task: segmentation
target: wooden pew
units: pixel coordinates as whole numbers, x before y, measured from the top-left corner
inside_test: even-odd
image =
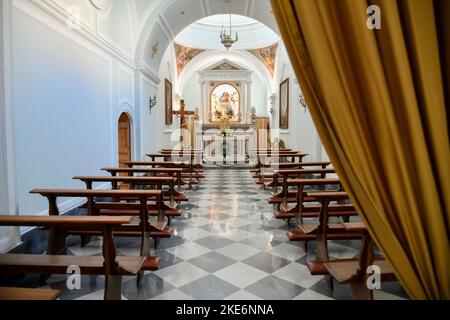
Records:
[[[128,161],[123,163],[130,168],[141,167],[164,168],[182,168],[183,170],[182,176],[183,180],[183,184],[187,184],[184,179],[189,179],[193,180],[191,184],[198,184],[202,178],[206,178],[202,170],[203,165],[199,164],[192,164],[189,162],[159,161],[155,162],[149,161]]]
[[[93,189],[92,187],[93,183],[97,182],[106,182],[111,183],[112,190],[116,190],[120,189],[119,183],[124,183],[129,184],[132,190],[136,186],[155,186],[157,190],[163,190],[163,201],[168,201],[172,204],[175,202],[184,202],[188,201],[188,197],[183,193],[175,189],[175,179],[172,177],[145,177],[147,176],[139,177],[134,177],[125,176],[127,177],[107,176],[76,176],[72,179],[79,180],[85,183],[87,189]],[[170,207],[164,204],[166,210],[170,210],[174,207]],[[168,190],[164,190],[162,186],[168,186]]]
[[[275,177],[278,170],[300,169],[304,169],[312,167],[321,167],[322,169],[326,169],[332,163],[328,161],[321,161],[319,162],[289,162],[283,163],[261,164],[259,169],[255,170],[253,177],[256,181],[257,184],[261,184],[265,186],[272,186],[273,188],[274,195],[277,194],[278,185],[281,185],[282,183],[281,177]]]
[[[362,237],[361,233],[348,232],[341,223],[329,223],[328,219],[330,215],[330,201],[340,201],[348,199],[348,194],[345,192],[338,192],[325,191],[321,192],[307,192],[305,196],[314,198],[321,203],[318,223],[312,223],[308,224],[300,223],[298,226],[298,236],[302,235],[305,237],[314,236],[317,243],[316,256],[316,261],[308,261],[307,265],[312,275],[325,275],[329,274],[325,271],[323,264],[324,261],[329,261],[328,242],[327,240],[340,240],[361,239]]]
[[[113,190],[118,190],[120,182],[129,184],[133,190],[135,185],[146,186],[156,186],[156,189],[163,191],[163,201],[161,204],[161,208],[168,220],[168,226],[170,226],[172,218],[179,217],[182,215],[182,210],[178,208],[178,203],[184,201],[188,201],[188,197],[184,194],[176,190],[174,186],[175,182],[174,177],[109,177],[101,176],[97,177],[81,176],[72,177],[85,183],[87,189],[92,189],[93,182],[111,182]],[[139,216],[140,205],[131,204],[120,204],[120,207],[128,214]],[[99,211],[98,214],[112,215],[121,213],[119,208],[113,209],[115,208],[108,209],[104,208]],[[148,205],[149,216],[159,216],[158,208],[155,204],[151,205]],[[122,197],[121,200],[130,201],[138,201],[138,197]],[[168,185],[170,190],[163,190],[163,185]],[[165,203],[164,201],[170,201],[170,204]]]
[[[281,178],[282,182],[282,188],[281,192],[273,194],[273,196],[268,199],[269,204],[277,205],[278,210],[283,202],[285,204],[290,203],[297,203],[296,193],[289,193],[289,185],[288,178],[304,178],[305,175],[320,175],[320,179],[325,179],[327,174],[335,173],[335,169],[331,168],[325,169],[292,169],[278,170],[276,171],[273,179],[276,181]],[[308,201],[306,198],[304,201]]]
[[[75,265],[79,267],[82,275],[105,275],[105,299],[121,299],[121,288],[122,276],[137,276],[145,265],[152,266],[153,271],[158,269],[160,259],[155,257],[133,256],[117,256],[113,236],[113,231],[121,226],[131,223],[131,217],[100,217],[78,216],[0,216],[0,226],[20,226],[43,227],[50,229],[47,255],[21,254],[0,254],[0,273],[66,274],[69,266]],[[69,256],[60,254],[65,247],[66,231],[73,228],[80,228],[98,231],[103,237],[102,256]]]
[[[19,288],[13,287],[15,288],[0,287],[0,301],[30,301],[34,300],[39,301],[53,300],[57,300],[61,294],[61,290],[43,289],[39,289]]]
[[[321,206],[304,206],[304,202],[316,202],[317,200],[313,197],[307,197],[305,188],[306,186],[315,187],[324,187],[328,185],[334,185],[341,189],[341,183],[339,179],[335,178],[335,179],[288,179],[288,185],[297,187],[296,202],[296,206],[290,207],[286,204],[281,205],[281,210],[275,211],[275,217],[278,219],[287,219],[289,225],[289,220],[295,218],[295,224],[296,226],[303,223],[303,218],[319,217]],[[340,204],[329,206],[329,217],[342,217],[346,220],[351,216],[357,216],[358,214],[353,205],[345,205]],[[318,192],[322,192],[326,190],[321,190]]]
[[[107,167],[100,170],[105,171],[111,174],[112,177],[117,176],[118,173],[126,173],[130,176],[135,176],[133,175],[139,173],[148,174],[152,174],[153,176],[162,175],[166,175],[170,177],[176,177],[176,182],[178,186],[178,189],[181,189],[181,184],[183,183],[182,179],[182,175],[183,168],[125,168]]]
[[[201,164],[201,160],[203,155],[203,151],[185,150],[172,150],[168,149],[165,151],[161,151],[160,154],[156,153],[147,154],[146,156],[151,158],[154,163],[156,158],[163,158],[164,161],[170,162],[169,160],[176,156],[176,162],[183,162],[187,161],[189,165],[186,169],[188,173],[188,182],[186,183],[183,180],[183,184],[188,184],[190,190],[193,187],[191,186],[199,183],[200,178],[204,178],[204,175],[197,172],[195,166],[198,166],[198,164]]]
[[[256,163],[253,169],[257,169],[261,167],[261,165],[268,163],[268,159],[271,162],[279,162],[280,157],[281,158],[291,158],[290,162],[294,162],[298,159],[297,163],[298,162],[303,162],[303,158],[307,156],[308,156],[308,154],[302,153],[295,151],[291,151],[293,152],[265,153],[257,153],[253,155],[253,158],[256,158]]]
[[[49,203],[49,215],[55,216],[59,215],[59,210],[57,204],[57,198],[64,197],[76,197],[87,198],[88,215],[93,215],[139,216],[140,222],[138,225],[130,224],[118,227],[114,233],[117,236],[141,237],[141,256],[150,256],[150,237],[155,239],[155,244],[157,244],[160,238],[167,238],[172,235],[173,230],[166,227],[165,214],[162,208],[162,192],[159,190],[100,190],[78,189],[34,189],[29,193],[34,194],[39,194],[47,198]],[[114,202],[97,202],[95,198],[107,198],[120,199],[123,197],[137,197],[139,200],[139,204]],[[158,216],[158,221],[149,223],[149,210],[148,201],[154,201],[157,206]],[[78,235],[88,237],[100,234],[98,230],[77,230],[68,230],[68,234]],[[62,241],[62,237],[55,234],[56,238],[51,241],[53,247],[50,253],[60,253],[63,247],[60,243]],[[83,245],[88,238],[83,238]],[[135,210],[137,206],[140,210]],[[128,212],[127,209],[133,209]]]
[[[373,291],[367,287],[367,280],[369,275],[367,272],[368,267],[374,265],[380,267],[380,281],[396,281],[396,277],[390,263],[383,259],[374,259],[374,244],[363,222],[353,222],[351,223],[343,223],[342,225],[346,231],[353,233],[362,233],[363,241],[360,252],[360,256],[358,260],[337,260],[324,262],[324,266],[330,276],[334,278],[340,284],[350,284],[352,292],[352,298],[355,300],[373,300]]]

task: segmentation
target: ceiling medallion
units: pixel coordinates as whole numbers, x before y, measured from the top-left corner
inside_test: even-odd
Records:
[[[112,0],[89,0],[90,2],[96,9],[101,11],[109,9],[112,3]]]

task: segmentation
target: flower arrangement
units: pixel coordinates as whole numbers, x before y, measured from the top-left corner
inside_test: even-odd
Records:
[[[230,118],[228,115],[222,115],[219,120],[220,122],[220,124],[219,129],[222,134],[223,135],[225,136],[228,132],[230,129],[230,128],[229,124],[231,119]]]

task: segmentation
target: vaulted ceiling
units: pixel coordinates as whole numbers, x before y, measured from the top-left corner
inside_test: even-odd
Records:
[[[137,11],[148,12],[140,15],[141,23],[136,52],[136,59],[149,67],[153,70],[158,70],[164,52],[168,45],[187,27],[203,18],[215,15],[225,14],[229,13],[229,8],[227,3],[223,0],[155,0],[151,1],[143,0],[135,0]],[[274,16],[271,9],[269,0],[231,0],[231,13],[251,18],[259,22],[256,26],[271,29],[270,37],[261,40],[260,44],[270,44],[276,37],[278,30]],[[152,11],[148,11],[149,6],[155,9]],[[147,7],[143,8],[144,2],[147,2]],[[253,47],[249,43],[247,48]],[[248,25],[243,28],[252,28]],[[186,34],[181,33],[181,37]]]

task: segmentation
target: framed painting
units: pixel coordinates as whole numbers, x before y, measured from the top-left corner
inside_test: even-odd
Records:
[[[173,99],[172,84],[169,80],[165,79],[165,124],[168,125],[172,125],[173,121],[172,119],[173,103]]]
[[[289,129],[289,77],[280,84],[279,95],[279,128],[282,129]]]

